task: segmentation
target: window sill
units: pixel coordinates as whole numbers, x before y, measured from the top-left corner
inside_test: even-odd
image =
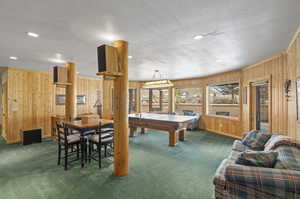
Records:
[[[238,117],[227,116],[217,115],[209,114],[205,114],[205,116],[212,117],[222,118],[231,120],[240,121],[240,118]]]
[[[198,104],[186,103],[177,103],[174,105],[183,106],[202,106],[202,104]]]

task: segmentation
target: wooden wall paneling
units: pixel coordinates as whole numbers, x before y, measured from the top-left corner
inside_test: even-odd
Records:
[[[284,94],[283,84],[286,77],[286,54],[281,52],[280,57],[278,54],[271,59],[267,59],[267,61],[260,62],[259,64],[254,64],[254,66],[247,67],[243,69],[243,85],[249,86],[250,82],[260,81],[266,77],[273,77],[269,80],[270,82],[269,93],[271,94],[269,98],[271,102],[270,111],[269,115],[271,123],[270,122],[272,132],[286,134],[287,132],[287,106]],[[244,104],[243,115],[244,119],[243,120],[243,130],[249,130],[249,124],[251,119],[250,114],[249,103],[246,107]]]
[[[109,79],[104,79],[103,82],[103,118],[107,119],[111,119],[113,118],[112,107],[112,94],[113,84],[113,80]]]
[[[288,110],[288,136],[292,137],[296,140],[300,142],[300,124],[297,120],[296,101],[296,86],[295,84],[296,78],[300,76],[300,36],[299,31],[298,31],[290,45],[287,52],[287,74],[288,78],[286,79],[290,79],[292,82],[291,88],[289,93],[290,97],[288,99],[288,104],[287,102]],[[300,31],[300,26],[299,29]]]
[[[7,130],[6,139],[8,143],[20,142],[20,134],[21,130],[37,128],[42,128],[43,132],[43,137],[47,137],[51,135],[51,115],[64,115],[64,106],[55,105],[55,95],[58,93],[65,94],[64,88],[59,88],[53,85],[53,80],[52,73],[42,72],[37,71],[12,68],[8,68],[7,95]],[[96,110],[93,106],[95,102],[94,100],[96,95],[96,86],[100,91],[102,85],[100,80],[91,78],[82,77],[81,79],[83,94],[87,96],[87,104],[81,106],[81,111],[88,112],[95,112]]]

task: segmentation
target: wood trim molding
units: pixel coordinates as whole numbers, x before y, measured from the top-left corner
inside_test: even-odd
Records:
[[[288,46],[286,51],[289,52],[292,46],[298,37],[299,35],[300,37],[300,25],[299,25],[296,31],[296,32],[293,37],[291,41]]]
[[[221,135],[223,135],[234,138],[239,139],[241,139],[241,136],[238,136],[226,133],[219,131],[214,130],[216,129],[210,129],[208,128],[204,130],[211,132],[212,133],[213,133]]]
[[[256,78],[250,79],[243,83],[246,84],[248,85],[246,86],[252,86],[248,84],[250,84],[250,83],[263,81],[271,81],[272,77],[272,75],[267,75],[265,76]],[[270,83],[272,82],[268,82]]]
[[[272,75],[269,75],[262,77],[249,80],[248,80],[246,84],[248,88],[248,111],[248,118],[249,116],[248,127],[250,131],[252,127],[253,118],[252,115],[253,115],[252,110],[253,110],[252,105],[253,107],[252,95],[253,95],[252,91],[251,87],[252,89],[251,83],[255,82],[264,81],[268,81],[268,96],[269,100],[268,104],[269,108],[268,112],[269,122],[269,131],[272,132]]]
[[[286,55],[286,51],[283,51],[270,57],[256,63],[245,67],[241,69],[243,70],[241,71],[244,71],[255,67],[260,66],[260,65],[273,60],[278,58],[284,55]]]

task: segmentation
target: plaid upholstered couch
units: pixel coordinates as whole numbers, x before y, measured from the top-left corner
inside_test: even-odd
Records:
[[[241,140],[235,140],[231,153],[226,159],[224,159],[218,168],[214,177],[213,181],[215,188],[215,197],[218,199],[238,199],[242,198],[251,199],[293,199],[300,198],[300,154],[299,145],[293,141],[288,137],[274,134],[265,145],[264,151],[278,151],[278,156],[274,168],[247,166],[235,163],[240,153],[251,148],[248,147],[242,144]]]

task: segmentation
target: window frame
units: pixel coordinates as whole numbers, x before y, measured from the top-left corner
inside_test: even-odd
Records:
[[[237,80],[235,81],[222,82],[211,84],[207,84],[206,86],[205,93],[206,91],[205,108],[205,113],[207,116],[223,118],[234,120],[240,120],[242,112],[241,114],[242,107],[241,109],[241,102],[242,98],[241,93],[242,84],[240,80]],[[239,115],[237,117],[233,116],[218,115],[210,113],[209,112],[209,105],[210,107],[209,98],[209,87],[211,86],[215,86],[229,84],[235,84],[236,82],[239,86],[239,90],[238,94],[239,98],[239,103],[237,104],[227,104],[230,105],[237,105],[239,109]]]
[[[131,113],[136,113],[138,110],[138,89],[134,87],[129,87],[128,90],[128,111],[129,115]],[[131,99],[133,99],[135,103],[134,104],[135,110],[133,111],[130,110],[130,104],[131,106],[130,97],[130,91],[131,89],[134,93],[134,97]]]
[[[181,108],[177,108],[177,106],[185,106],[190,107],[187,109],[191,109],[195,112],[200,114],[201,115],[205,114],[205,86],[201,85],[185,85],[183,86],[175,86],[173,87],[174,91],[173,98],[172,103],[173,101],[174,110],[172,110],[176,113],[182,113],[182,110],[185,110]],[[200,89],[200,95],[201,103],[176,103],[176,89],[187,89],[189,88],[196,88]]]
[[[205,102],[205,97],[204,99],[205,94],[204,87],[200,85],[199,86],[197,85],[192,85],[190,86],[178,86],[174,87],[174,103],[175,107],[177,105],[182,105],[197,106],[202,106],[200,105],[204,106]],[[201,93],[201,99],[202,97],[201,101],[203,102],[199,103],[195,103],[197,104],[191,103],[176,103],[176,89],[187,89],[189,88],[199,88]]]
[[[142,109],[143,104],[142,103],[143,99],[142,99],[143,97],[142,92],[144,92],[143,90],[146,90],[148,91],[148,103],[146,104],[148,107],[148,112],[151,113],[159,112],[163,112],[163,107],[164,103],[162,98],[162,103],[158,105],[162,108],[161,109],[160,111],[153,111],[153,100],[152,102],[153,98],[152,99],[153,95],[153,90],[155,90],[159,91],[160,94],[160,90],[166,90],[169,96],[169,91],[168,87],[163,87],[161,88],[142,88],[141,93],[141,99],[140,97],[141,103],[141,111]],[[168,106],[168,110],[170,105],[169,99],[167,104]],[[150,94],[150,90],[152,90],[152,95]],[[159,97],[160,99],[160,96]]]

